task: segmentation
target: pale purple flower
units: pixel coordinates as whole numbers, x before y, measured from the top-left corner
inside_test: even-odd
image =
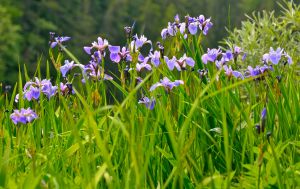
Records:
[[[177,59],[177,64],[179,65],[181,69],[185,69],[187,64],[188,65],[191,67],[194,67],[195,63],[195,62],[191,57],[187,57],[185,53],[178,61]]]
[[[174,86],[175,87],[176,87],[180,85],[180,84],[184,84],[185,83],[181,80],[175,80],[174,82],[170,81],[170,79],[166,77],[164,77],[164,78],[159,81],[161,82],[158,82],[151,86],[150,91],[152,91],[156,89],[158,87],[163,86],[168,92],[172,90]]]
[[[198,25],[197,22],[193,22],[189,24],[188,29],[191,35],[195,35],[196,34],[198,29]]]
[[[211,21],[210,23],[210,19],[207,19],[202,26],[203,29],[202,30],[204,35],[208,35],[207,34],[209,30],[213,25]]]
[[[142,60],[142,61],[141,63],[137,63],[136,65],[136,69],[139,73],[142,69],[145,69],[149,71],[153,70],[152,69],[150,64],[148,64],[149,59],[151,58],[148,57],[143,58],[145,57],[141,57],[140,56],[141,56],[143,55],[139,54],[141,55],[139,56],[140,60]]]
[[[221,51],[220,49],[214,49],[216,48],[210,49],[208,47],[207,53],[202,55],[202,62],[205,64],[207,64],[208,61],[212,62],[216,61],[218,56],[220,55]]]
[[[164,56],[164,59],[170,71],[171,69],[171,72],[174,68],[175,66],[179,72],[180,70],[181,72],[181,69],[178,63],[177,64],[177,60],[175,56],[172,57],[172,59],[170,59],[166,56]]]
[[[290,56],[282,49],[279,46],[276,50],[276,52],[271,46],[270,49],[269,53],[264,54],[263,56],[263,60],[265,63],[270,62],[276,65],[278,64],[282,57],[283,56],[287,59],[287,63],[290,64],[292,64],[292,60]]]
[[[232,60],[233,60],[234,57],[231,51],[229,50],[228,50],[224,53],[222,53],[222,58],[224,62],[228,62]]]
[[[224,65],[223,68],[225,72],[225,74],[229,77],[235,76],[233,77],[238,78],[244,79],[244,77],[241,72],[236,71],[232,70],[232,69],[229,65],[229,67],[226,65]]]
[[[114,79],[110,76],[104,73],[104,71],[102,67],[97,64],[93,63],[92,63],[85,65],[84,69],[84,73],[88,76],[87,77],[92,79],[93,80],[112,80]],[[85,82],[84,79],[83,81]]]
[[[110,58],[113,62],[118,63],[122,60],[127,61],[132,61],[132,58],[129,51],[125,48],[127,47],[122,47],[121,51],[120,48],[120,46],[109,46],[109,50],[111,54],[110,53]]]
[[[40,96],[40,89],[36,87],[33,87],[32,84],[29,88],[29,90],[25,91],[24,94],[24,98],[28,100],[29,101],[31,101],[33,99],[38,100]]]
[[[38,100],[40,96],[40,93],[42,93],[48,97],[49,99],[56,94],[57,90],[57,86],[53,86],[50,80],[44,79],[41,81],[37,78],[35,78],[35,81],[30,81],[25,84],[23,90],[24,98],[30,101],[33,99]]]
[[[51,42],[50,46],[52,47],[50,48],[55,48],[53,47],[57,46],[57,44],[62,44],[62,43],[71,39],[71,37],[66,37],[68,36],[62,37],[58,37],[60,36],[54,38],[55,41]]]
[[[71,61],[71,62],[67,60],[65,60],[64,65],[60,67],[60,71],[61,71],[63,77],[66,77],[66,73],[73,68],[74,64],[74,61]]]
[[[105,39],[100,38],[102,37],[98,37],[97,39],[97,43],[95,40],[92,44],[92,46],[85,46],[84,49],[87,54],[91,54],[91,51],[93,48],[98,49],[96,50],[100,52],[100,55],[106,56],[105,55],[105,50],[108,46],[109,44],[107,40]]]
[[[60,91],[62,95],[66,95],[75,94],[75,92],[71,83],[67,83],[65,84],[61,82],[60,83]]]
[[[160,64],[161,63],[160,60],[161,55],[159,51],[154,51],[154,53],[150,52],[149,57],[151,59],[151,63],[156,67],[158,67]]]
[[[150,99],[147,97],[142,97],[144,98],[140,99],[138,103],[140,104],[144,104],[146,107],[147,108],[150,110],[152,110],[154,107],[156,103],[156,101],[153,97]]]
[[[137,35],[137,33],[134,37],[134,39],[131,43],[131,48],[132,52],[134,48],[135,52],[136,51],[142,47],[142,46],[146,44],[150,44],[151,46],[150,52],[151,50],[152,52],[152,42],[149,40],[143,35],[140,36],[140,39]]]
[[[36,113],[32,110],[30,108],[26,109],[22,108],[21,110],[14,110],[14,111],[10,116],[10,117],[12,120],[14,124],[22,123],[25,124],[31,122],[38,117]]]

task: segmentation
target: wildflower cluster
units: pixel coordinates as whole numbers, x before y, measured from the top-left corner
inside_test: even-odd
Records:
[[[129,75],[134,76],[130,81],[136,80],[136,84],[143,80],[144,73],[153,72],[159,70],[161,79],[155,83],[148,86],[151,86],[146,93],[152,93],[157,87],[163,87],[168,94],[172,89],[185,84],[184,78],[176,80],[176,72],[180,72],[188,70],[192,73],[196,64],[193,53],[181,53],[181,57],[173,55],[165,55],[165,48],[161,42],[156,43],[158,49],[154,49],[152,41],[147,39],[144,35],[138,36],[137,34],[131,36],[133,27],[125,27],[126,35],[128,42],[125,46],[111,45],[107,39],[99,37],[88,46],[83,47],[84,52],[90,56],[89,62],[85,65],[74,61],[65,60],[60,69],[62,76],[68,83],[60,83],[59,86],[53,86],[49,80],[45,79],[40,81],[38,78],[25,84],[23,91],[23,97],[29,101],[34,100],[38,100],[42,93],[49,99],[57,93],[59,87],[62,96],[74,94],[73,86],[69,79],[68,75],[73,68],[78,67],[82,73],[82,82],[85,83],[87,78],[93,81],[113,80],[113,78],[105,72],[106,55],[109,54],[109,58],[112,63],[118,66],[121,76],[121,81],[123,85],[126,85],[122,76],[124,69]],[[281,62],[291,64],[293,59],[282,49],[278,47],[276,51],[271,47],[270,52],[263,55],[262,60],[263,65],[253,68],[249,65],[246,70],[242,70],[236,64],[238,60],[244,61],[247,55],[239,46],[235,46],[231,49],[223,51],[219,48],[208,48],[206,53],[201,56],[202,62],[196,62],[203,65],[204,69],[198,71],[200,78],[202,79],[207,76],[210,71],[209,68],[213,64],[217,70],[221,70],[229,78],[243,79],[246,77],[256,77],[269,71],[273,71],[273,65],[277,65]],[[177,35],[178,31],[185,39],[189,35],[195,35],[200,31],[203,35],[207,35],[209,30],[213,25],[209,17],[207,20],[203,15],[196,17],[186,16],[184,22],[180,22],[180,18],[176,14],[174,23],[169,22],[167,27],[160,32],[163,40],[169,37]],[[50,47],[53,48],[57,46],[61,47],[62,43],[69,40],[71,37],[54,37],[55,33],[50,32]],[[142,98],[137,103],[144,104],[148,109],[153,110],[157,100],[153,97],[148,97],[142,94]],[[31,121],[38,116],[31,116],[25,120],[21,115],[24,110],[15,110],[14,114],[12,114],[12,118],[15,123],[19,120],[23,123]],[[150,50],[147,52],[141,50],[144,45],[150,46]],[[172,77],[165,75],[171,72],[175,73]],[[18,94],[15,101],[18,101]]]
[[[204,34],[206,36],[209,30],[213,25],[209,18],[207,19],[202,15],[201,15],[198,17],[194,17],[186,16],[184,22],[180,22],[180,19],[178,15],[177,14],[174,18],[175,21],[173,23],[169,22],[167,28],[165,28],[161,31],[161,35],[162,39],[166,39],[168,37],[175,36],[178,32],[179,31],[186,39],[187,35],[187,34],[196,35],[198,31],[198,30]]]
[[[26,109],[22,108],[21,110],[14,110],[14,111],[10,116],[10,117],[12,120],[14,124],[16,124],[21,123],[26,124],[30,122],[31,122],[38,117],[36,113],[32,110],[30,108]]]

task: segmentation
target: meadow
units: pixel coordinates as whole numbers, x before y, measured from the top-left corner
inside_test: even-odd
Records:
[[[0,92],[0,188],[197,188],[298,188],[300,184],[300,73],[299,61],[300,45],[300,6],[289,2],[282,5],[282,14],[276,17],[273,12],[255,13],[242,23],[241,27],[228,31],[229,35],[221,42],[222,46],[204,49],[201,44],[214,25],[214,20],[207,15],[177,15],[160,31],[162,39],[158,42],[152,41],[143,35],[134,33],[134,25],[124,27],[124,36],[127,40],[127,44],[110,44],[109,40],[100,36],[93,42],[87,41],[82,50],[91,61],[84,63],[77,59],[68,46],[72,36],[62,36],[50,31],[48,61],[38,61],[35,75],[27,75],[27,66],[19,63],[19,75],[17,83],[10,89],[6,88]],[[46,70],[40,69],[42,64],[46,65]]]

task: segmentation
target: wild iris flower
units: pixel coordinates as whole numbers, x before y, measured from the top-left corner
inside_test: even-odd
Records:
[[[14,110],[14,111],[10,116],[10,117],[14,124],[22,123],[25,124],[31,122],[38,117],[36,113],[32,110],[30,108],[26,109],[22,108],[21,110]]]
[[[202,15],[201,15],[198,17],[194,17],[186,16],[185,18],[185,22],[181,22],[180,24],[180,20],[178,15],[176,15],[174,19],[176,21],[172,22],[174,23],[168,22],[168,27],[163,29],[161,32],[162,39],[165,39],[170,36],[174,36],[176,35],[178,31],[185,36],[183,37],[186,38],[188,33],[192,35],[196,35],[198,32],[198,30],[202,31],[203,34],[206,35],[211,27],[213,26],[212,21],[211,23],[210,18],[208,19],[204,19],[206,18]],[[186,31],[187,28],[187,33]]]
[[[208,61],[213,62],[215,62],[216,61],[218,56],[221,54],[221,50],[219,49],[214,49],[216,48],[210,49],[208,47],[207,53],[202,55],[202,62],[205,64],[207,64]]]
[[[263,57],[263,61],[266,63],[271,62],[273,64],[277,65],[281,59],[283,55],[287,60],[287,63],[290,64],[292,64],[292,60],[290,56],[285,52],[284,51],[284,50],[279,47],[276,50],[276,52],[271,46],[270,49],[269,53],[264,54]]]
[[[60,67],[60,71],[61,71],[63,77],[66,77],[66,74],[72,69],[77,66],[83,69],[84,66],[80,64],[74,64],[74,61],[65,60],[64,65]]]
[[[87,77],[92,79],[93,80],[112,80],[114,79],[110,76],[106,74],[105,74],[103,69],[99,64],[91,62],[90,64],[85,65],[83,71],[84,69],[84,73],[88,76]],[[84,78],[83,81],[84,82],[85,82]]]
[[[141,35],[140,39],[137,35],[137,33],[134,37],[133,35],[134,40],[131,43],[131,50],[132,52],[134,48],[135,51],[139,51],[137,50],[140,49],[143,45],[148,44],[150,44],[151,46],[150,52],[151,51],[152,51],[152,43],[149,39],[148,41],[147,38],[143,35]]]
[[[247,67],[248,70],[246,72],[247,77],[253,77],[258,76],[268,71],[273,71],[273,67],[272,66],[264,65],[262,66],[257,66],[254,68],[253,68],[250,66]]]
[[[75,94],[75,92],[71,83],[67,83],[65,84],[61,82],[60,85],[60,90],[61,94],[65,96],[66,95]]]
[[[35,78],[35,81],[30,81],[25,84],[23,90],[24,98],[30,101],[33,99],[38,100],[41,92],[49,98],[47,99],[49,99],[56,94],[57,90],[57,86],[53,86],[50,80],[45,79],[40,81],[38,78]],[[15,101],[17,102],[18,100],[18,96],[17,94]]]
[[[184,54],[178,61],[174,55],[171,60],[170,58],[169,60],[169,58],[165,56],[164,58],[167,65],[170,70],[173,70],[175,66],[177,70],[180,71],[181,71],[181,70],[186,68],[186,65],[189,65],[190,67],[194,67],[195,63],[195,61],[191,58],[186,56],[186,54]]]
[[[154,107],[156,103],[156,100],[153,98],[149,99],[148,97],[142,97],[144,98],[140,99],[138,103],[140,104],[144,104],[146,107],[147,108],[150,110],[152,110]]]
[[[54,47],[58,45],[56,44],[62,44],[62,43],[71,39],[71,37],[66,37],[68,36],[62,37],[58,37],[60,36],[56,37],[55,36],[54,41],[50,42],[50,44],[51,48],[55,48]]]
[[[239,78],[244,79],[244,77],[241,72],[236,71],[232,70],[232,69],[229,65],[229,67],[226,65],[224,65],[223,68],[225,71],[225,73],[229,78],[233,76],[236,78]]]
[[[118,63],[122,60],[127,61],[132,61],[132,58],[129,51],[125,48],[127,47],[122,47],[121,51],[120,48],[120,46],[109,46],[109,50],[111,54],[110,53],[110,58],[113,62]]]
[[[158,82],[151,86],[150,91],[152,91],[156,89],[158,87],[162,86],[169,92],[174,88],[172,87],[176,87],[180,85],[180,84],[184,84],[185,83],[181,80],[175,80],[174,82],[170,81],[170,79],[166,77],[164,77],[164,78],[159,81],[161,82]]]
[[[162,63],[160,61],[161,55],[160,51],[155,51],[152,53],[151,51],[148,57],[151,59],[151,63],[156,67],[157,67]]]
[[[136,66],[136,70],[139,72],[143,69],[145,68],[146,69],[149,71],[152,70],[150,63],[149,65],[148,62],[150,58],[149,57],[145,57],[145,59],[140,53],[138,58],[141,63],[137,63]]]
[[[109,44],[107,40],[105,39],[100,38],[102,37],[98,37],[97,39],[97,43],[95,40],[92,44],[92,46],[85,46],[84,49],[87,54],[92,54],[92,49],[97,49],[95,50],[100,52],[98,53],[102,56],[100,57],[105,56],[105,50],[108,46]]]

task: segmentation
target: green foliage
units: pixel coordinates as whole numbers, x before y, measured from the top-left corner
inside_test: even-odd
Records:
[[[295,65],[298,65],[299,60],[300,46],[299,47],[300,39],[300,6],[290,2],[286,2],[284,5],[280,5],[283,9],[281,16],[277,17],[275,16],[274,12],[267,12],[265,11],[252,14],[252,17],[248,16],[248,20],[242,22],[242,25],[240,29],[235,29],[230,33],[228,38],[224,40],[224,44],[231,46],[236,45],[244,47],[245,51],[247,51],[248,57],[245,62],[245,65],[256,65],[260,64],[262,55],[270,50],[270,46],[275,48],[279,47],[283,48],[290,53],[290,54],[294,59]]]

